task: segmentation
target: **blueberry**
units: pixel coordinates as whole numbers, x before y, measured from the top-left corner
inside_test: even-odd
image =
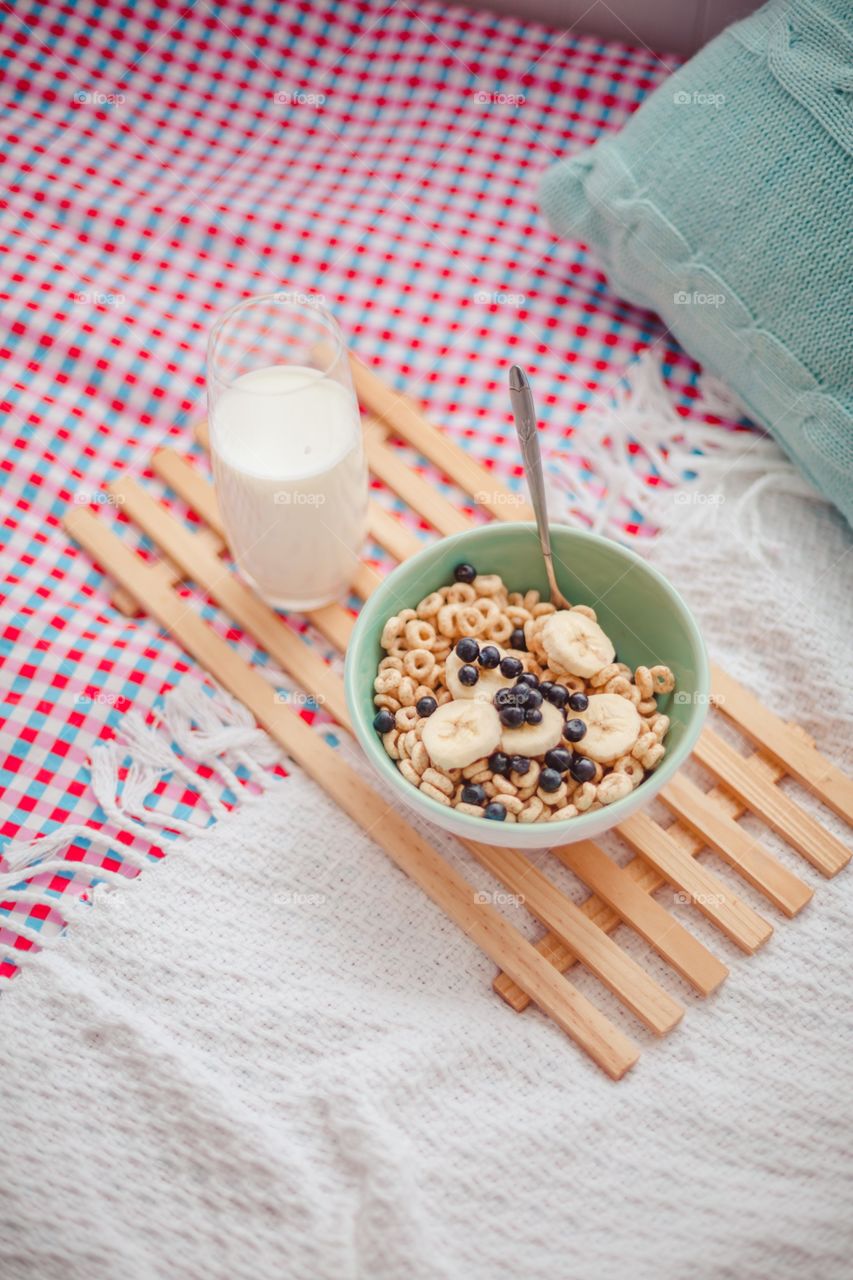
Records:
[[[544,792],[551,793],[557,791],[563,782],[562,776],[557,770],[550,768],[546,768],[541,771],[539,779],[539,785]]]
[[[587,727],[583,720],[574,718],[568,720],[565,725],[563,730],[565,738],[570,742],[578,742],[584,737],[587,731]]]
[[[499,711],[502,707],[517,705],[517,696],[515,688],[501,688],[494,694],[493,703]]]
[[[454,570],[454,578],[456,582],[467,583],[471,583],[477,575],[477,571],[471,564],[465,563],[459,563]]]
[[[481,806],[486,804],[487,797],[484,787],[480,784],[469,783],[462,788],[461,798],[463,802],[467,804]]]
[[[535,708],[541,707],[543,700],[543,696],[540,690],[541,689],[528,687],[528,694],[526,704],[528,707]]]
[[[531,705],[531,696],[534,692],[526,684],[517,684],[509,691],[511,694],[511,703],[520,706],[526,706]]]
[[[485,810],[484,816],[488,819],[500,821],[504,821],[507,813],[505,806],[501,803],[497,801],[493,801],[488,804]]]
[[[431,696],[424,696],[416,702],[416,709],[420,717],[427,717],[431,716],[437,707],[436,699]]]
[[[525,721],[529,724],[538,724],[542,722],[543,716],[541,709],[534,707],[529,707],[525,709]]]
[[[470,636],[459,640],[456,646],[456,653],[461,660],[466,663],[473,663],[479,658],[480,648],[478,642]]]
[[[553,681],[541,681],[539,684],[539,688],[544,697],[547,698],[549,691],[555,687]]]
[[[538,676],[532,673],[523,673],[518,677],[517,684],[526,684],[533,689],[538,689],[540,682]]]
[[[530,758],[520,755],[515,755],[510,757],[510,770],[520,775],[524,775],[529,771],[531,763]]]
[[[476,666],[466,664],[459,668],[458,674],[458,678],[461,684],[467,687],[475,686],[479,679],[479,673]]]
[[[525,720],[525,714],[524,709],[518,706],[511,705],[505,707],[500,710],[499,715],[500,720],[503,725],[508,728],[516,728],[521,726]]]
[[[511,635],[509,643],[509,647],[514,650],[525,652],[527,651],[525,636],[524,632],[522,628],[516,628]]]
[[[507,656],[500,660],[500,668],[501,674],[507,678],[515,678],[521,675],[523,671],[523,664],[519,659],[511,656]]]
[[[591,781],[594,777],[596,773],[596,767],[593,761],[588,758],[578,755],[574,755],[570,768],[571,775],[576,781],[581,783]]]
[[[569,707],[574,711],[582,711],[587,709],[589,702],[587,695],[582,692],[576,692],[571,694],[568,700]]]
[[[568,750],[562,747],[557,747],[548,751],[545,756],[545,762],[548,767],[561,773],[565,773],[569,769],[572,762],[572,753]]]
[[[565,708],[569,697],[568,692],[564,686],[557,684],[553,684],[549,690],[545,693],[546,698],[556,707],[561,710]]]
[[[504,776],[508,773],[510,765],[510,760],[508,756],[501,752],[495,752],[488,758],[488,765],[493,773]]]
[[[388,709],[382,709],[375,716],[373,722],[373,727],[378,733],[383,734],[390,732],[395,726],[395,717]]]
[[[487,669],[497,668],[501,660],[499,650],[492,645],[486,645],[480,650],[479,661],[481,666]]]

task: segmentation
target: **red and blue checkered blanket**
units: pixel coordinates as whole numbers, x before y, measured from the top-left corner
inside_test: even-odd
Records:
[[[0,835],[6,840],[35,836],[72,821],[109,826],[89,787],[88,757],[131,705],[147,710],[188,666],[178,647],[148,619],[129,620],[110,606],[110,584],[63,532],[60,521],[70,503],[103,503],[102,483],[125,468],[142,472],[153,449],[168,439],[189,449],[192,420],[204,411],[204,342],[214,316],[242,294],[288,287],[324,296],[356,351],[393,384],[426,401],[433,421],[513,484],[519,473],[505,385],[505,367],[518,360],[532,373],[549,446],[572,450],[580,415],[637,352],[656,345],[676,410],[694,420],[697,370],[653,317],[619,301],[581,244],[555,241],[535,209],[536,176],[558,156],[618,127],[671,68],[652,52],[444,5],[332,0],[255,5],[191,3],[53,4],[25,1],[2,8],[4,97],[3,299],[2,552],[0,651],[4,704],[0,743]],[[0,944],[26,951],[60,924],[62,893],[76,892],[75,859],[136,873],[120,859],[125,833],[109,855],[79,839],[67,851],[68,871],[41,875],[49,906],[0,897]],[[190,819],[198,797],[167,776],[149,803]],[[254,647],[206,602],[205,613],[249,657]],[[411,462],[448,489],[421,458]],[[5,959],[0,978],[15,973],[14,958]]]

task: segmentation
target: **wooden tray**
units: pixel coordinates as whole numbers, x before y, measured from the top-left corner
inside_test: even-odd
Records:
[[[235,576],[222,556],[226,546],[212,486],[195,462],[166,447],[153,456],[153,471],[199,517],[201,525],[180,521],[138,481],[126,474],[109,487],[124,512],[156,545],[162,558],[146,562],[89,508],[70,509],[64,527],[119,586],[113,602],[126,613],[147,612],[172,634],[198,663],[247,706],[282,747],[500,967],[493,987],[512,1008],[521,1012],[531,1000],[561,1027],[613,1078],[619,1078],[638,1060],[639,1048],[563,976],[576,962],[589,968],[653,1033],[666,1034],[678,1023],[685,1009],[610,937],[618,924],[628,924],[697,991],[707,996],[727,977],[728,969],[653,897],[659,886],[672,885],[745,953],[751,954],[769,938],[773,926],[696,858],[704,848],[718,854],[784,916],[794,916],[812,897],[812,888],[785,867],[737,822],[743,813],[753,813],[825,876],[833,876],[849,861],[850,851],[775,784],[790,775],[847,822],[853,821],[853,783],[819,754],[805,731],[776,717],[722,670],[712,670],[718,708],[758,749],[746,758],[707,726],[693,755],[716,782],[708,793],[679,775],[659,795],[677,819],[665,829],[641,812],[617,828],[636,856],[622,867],[591,841],[554,848],[551,854],[589,887],[591,894],[579,908],[519,851],[465,842],[468,853],[522,901],[547,931],[534,946],[376,792],[345,764],[276,692],[178,593],[177,584],[193,580],[305,690],[318,698],[342,727],[350,729],[341,680],[307,643]],[[353,359],[353,374],[363,414],[369,469],[442,536],[468,528],[470,520],[405,463],[388,438],[402,439],[484,507],[492,519],[530,519],[533,514],[476,461],[438,432],[409,398],[395,394],[367,367]],[[396,560],[406,559],[424,544],[393,515],[373,501],[369,511],[370,535]],[[339,604],[311,612],[310,620],[335,647],[344,651],[355,618]],[[379,580],[374,569],[363,563],[353,589],[364,600]],[[197,434],[206,444],[206,423]]]

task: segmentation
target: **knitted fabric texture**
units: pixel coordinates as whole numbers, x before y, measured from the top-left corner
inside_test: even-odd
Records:
[[[851,1078],[853,955],[849,872],[827,883],[770,834],[764,842],[816,889],[815,902],[789,923],[707,853],[704,860],[778,926],[756,956],[746,959],[696,912],[676,902],[670,908],[732,968],[718,996],[702,1002],[625,927],[617,941],[688,1006],[683,1024],[661,1042],[650,1035],[587,973],[574,969],[570,979],[644,1047],[639,1065],[616,1086],[535,1009],[516,1016],[489,990],[494,967],[311,783],[296,773],[122,890],[109,890],[63,940],[37,957],[0,1001],[0,1077],[3,1083],[1,1242],[4,1280],[361,1280],[511,1280],[545,1274],[564,1280],[768,1280],[849,1277],[852,1111]],[[801,722],[833,759],[842,759],[853,722],[853,695],[839,681],[839,663],[853,625],[842,571],[850,535],[828,506],[765,491],[754,512],[764,560],[746,554],[742,514],[729,491],[712,508],[684,508],[696,525],[661,543],[655,556],[697,610],[713,655],[781,715]],[[440,848],[485,893],[500,888],[436,833]],[[543,853],[547,873],[579,900],[583,888]],[[533,938],[540,934],[522,908],[500,905]]]
[[[550,168],[541,184],[541,204],[555,231],[589,243],[599,254],[612,283],[632,302],[657,310],[690,353],[733,388],[753,418],[770,428],[799,468],[853,521],[853,346],[850,342],[850,227],[853,214],[853,26],[848,0],[777,0],[728,30],[682,67],[642,105],[621,132]]]

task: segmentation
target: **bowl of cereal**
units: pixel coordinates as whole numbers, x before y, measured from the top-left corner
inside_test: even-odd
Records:
[[[370,596],[361,611],[348,646],[344,679],[354,731],[392,804],[399,802],[458,837],[501,846],[543,848],[597,836],[648,803],[688,757],[702,728],[710,693],[709,661],[696,623],[680,595],[656,569],[627,548],[593,534],[557,524],[551,531],[557,576],[571,609],[555,609],[551,603],[535,524],[494,522],[432,544],[394,570]]]

